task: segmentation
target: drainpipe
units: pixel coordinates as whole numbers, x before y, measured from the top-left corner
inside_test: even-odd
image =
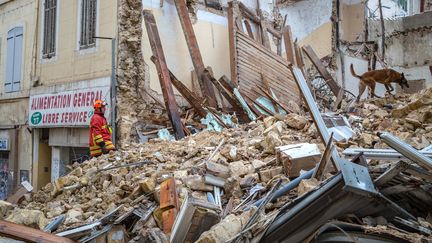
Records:
[[[32,52],[32,65],[31,69],[30,80],[32,82],[31,86],[32,85],[36,78],[36,74],[37,58],[38,34],[39,22],[39,10],[40,0],[36,0],[35,3],[36,4],[35,6],[34,15],[35,13],[34,21],[35,25],[33,45]]]

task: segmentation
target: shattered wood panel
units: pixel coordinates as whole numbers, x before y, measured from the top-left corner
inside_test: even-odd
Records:
[[[236,56],[236,68],[237,72],[236,77],[240,86],[240,90],[250,98],[255,99],[259,97],[253,90],[256,87],[265,87],[261,76],[263,75],[269,79],[270,88],[272,89],[282,104],[288,104],[288,100],[299,101],[300,99],[299,92],[294,80],[291,72],[288,67],[288,62],[284,59],[262,46],[258,44],[248,36],[242,33],[236,32],[235,40]]]

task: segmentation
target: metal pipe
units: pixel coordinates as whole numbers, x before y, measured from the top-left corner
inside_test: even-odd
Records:
[[[389,133],[385,132],[384,133],[378,132],[377,135],[388,145],[394,149],[399,152],[407,158],[418,164],[423,167],[424,167],[429,170],[432,170],[432,159],[429,158],[422,154],[418,151],[409,145],[405,143],[398,138]]]
[[[286,194],[293,189],[298,186],[302,179],[310,179],[312,176],[315,169],[315,168],[304,173],[295,179],[291,181],[275,192],[275,193],[272,199],[273,201]],[[258,207],[264,202],[264,198],[262,198],[254,203],[253,205],[257,207]]]

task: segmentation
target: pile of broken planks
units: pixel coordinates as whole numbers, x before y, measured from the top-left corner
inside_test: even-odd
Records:
[[[301,51],[297,44],[293,40],[289,26],[274,29],[273,23],[260,12],[256,13],[237,0],[230,2],[228,12],[231,71],[231,77],[223,76],[218,79],[214,77],[211,67],[206,67],[203,61],[185,1],[175,1],[176,7],[194,68],[195,75],[200,87],[200,92],[192,91],[170,71],[167,65],[156,22],[152,12],[148,10],[143,11],[144,20],[153,55],[151,59],[156,66],[158,73],[166,108],[171,125],[167,129],[173,132],[177,140],[206,128],[204,124],[193,122],[193,118],[211,120],[224,128],[229,128],[238,123],[246,123],[269,116],[302,112],[299,106],[300,95],[289,67],[291,64],[303,66]],[[181,118],[172,85],[190,105],[192,110],[186,117]],[[159,129],[139,133],[143,137],[142,141],[148,141],[146,136],[155,137]],[[286,59],[281,56],[283,42],[287,50]],[[270,39],[274,39],[277,49],[273,51],[270,44]],[[223,114],[232,114],[231,121],[227,121]],[[252,29],[260,29],[256,34]],[[333,80],[333,88],[338,86]],[[202,93],[201,97],[198,93]]]

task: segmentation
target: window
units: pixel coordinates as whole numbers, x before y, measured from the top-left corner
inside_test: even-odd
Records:
[[[57,4],[57,0],[45,0],[44,9],[44,17],[43,48],[42,53],[43,51],[43,58],[50,58],[54,56],[55,56],[56,46],[56,26]]]
[[[95,41],[94,36],[96,36],[96,16],[97,0],[81,0],[81,11],[80,34],[80,38],[79,45],[80,49],[86,49],[94,47],[96,42]]]
[[[20,90],[21,74],[22,60],[23,38],[23,27],[16,27],[8,32],[7,37],[7,46],[6,67],[5,90],[5,92],[12,92]]]

